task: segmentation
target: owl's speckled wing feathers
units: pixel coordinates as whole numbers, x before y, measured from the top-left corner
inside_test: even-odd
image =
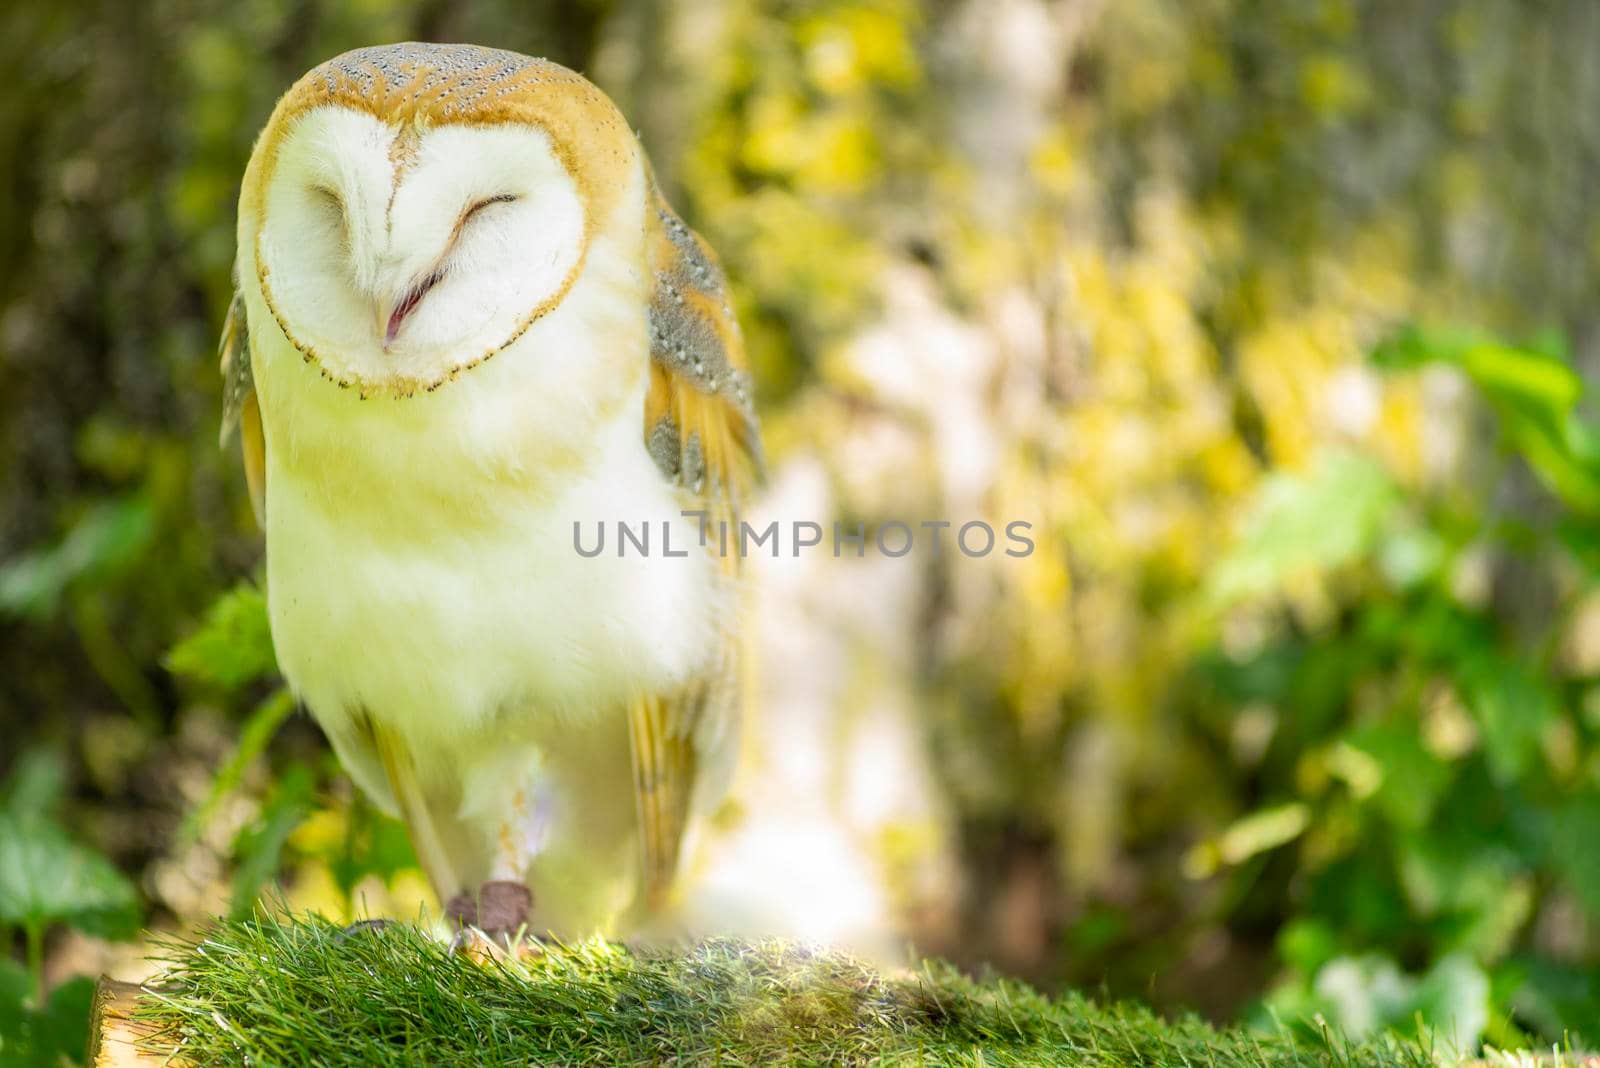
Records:
[[[649,246],[656,278],[649,311],[652,359],[651,384],[645,411],[646,440],[654,460],[665,475],[704,499],[714,518],[729,518],[758,476],[761,464],[759,440],[753,409],[750,378],[738,325],[731,307],[723,273],[711,249],[675,214],[657,190],[652,192]]]
[[[734,540],[740,507],[761,473],[761,454],[744,347],[720,265],[706,244],[675,214],[652,183],[648,246],[656,278],[648,311],[652,362],[645,408],[645,443],[662,474],[680,485],[704,514],[702,532],[710,545],[720,545],[724,528]],[[647,893],[658,900],[670,886],[697,776],[697,754],[712,747],[701,743],[707,735],[719,736],[731,730],[736,711],[738,672],[734,634],[727,634],[721,662],[683,693],[638,698],[630,712]],[[738,552],[731,549],[720,556],[725,574],[737,573]]]
[[[224,445],[236,429],[241,439],[243,463],[252,505],[258,524],[265,523],[265,448],[259,404],[255,395],[247,318],[241,293],[237,289],[229,305],[219,346],[219,354],[224,388],[221,439]]]

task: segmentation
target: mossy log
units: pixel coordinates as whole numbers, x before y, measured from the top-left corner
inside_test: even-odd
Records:
[[[885,974],[844,955],[783,943],[715,940],[673,951],[641,951],[601,941],[544,946],[527,955],[456,953],[422,930],[401,923],[347,937],[335,926],[316,918],[270,918],[220,924],[199,941],[164,946],[164,971],[151,988],[102,980],[95,1010],[90,1060],[97,1066],[180,1064],[362,1065],[459,1064],[492,1065],[1056,1065],[1113,1068],[1207,1065],[1213,1068],[1384,1068],[1433,1068],[1471,1064],[1396,1037],[1353,1043],[1314,1027],[1265,1035],[1242,1029],[1217,1029],[1195,1019],[1168,1020],[1133,1004],[1100,1004],[1072,994],[1051,999],[1014,980],[969,978],[936,962]],[[1568,1056],[1554,1062],[1531,1056],[1497,1063],[1600,1068],[1600,1059]]]

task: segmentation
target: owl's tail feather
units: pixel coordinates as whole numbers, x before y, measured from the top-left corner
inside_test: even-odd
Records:
[[[418,782],[411,753],[401,738],[369,721],[368,727],[417,858],[441,902],[450,902],[463,888],[436,827],[429,807]]]
[[[675,876],[695,778],[696,755],[690,729],[696,717],[692,707],[702,699],[698,692],[676,697],[644,696],[635,699],[629,708],[636,804],[639,824],[645,908],[655,912],[665,907]]]

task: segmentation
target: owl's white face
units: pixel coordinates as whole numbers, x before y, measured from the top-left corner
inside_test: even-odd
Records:
[[[545,132],[529,125],[441,126],[403,133],[368,114],[326,105],[307,112],[286,134],[264,194],[255,266],[262,291],[292,343],[315,358],[332,376],[359,386],[437,382],[499,350],[515,339],[537,313],[559,298],[581,264],[585,238],[583,200]]]

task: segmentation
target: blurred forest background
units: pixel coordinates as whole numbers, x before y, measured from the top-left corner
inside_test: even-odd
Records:
[[[257,587],[261,552],[235,450],[219,450],[215,341],[230,293],[235,193],[253,139],[280,91],[319,60],[358,45],[405,39],[467,40],[555,58],[598,81],[637,126],[674,201],[729,267],[755,366],[772,470],[761,519],[1032,521],[1038,549],[1027,559],[912,556],[760,561],[751,641],[758,646],[745,779],[694,864],[692,902],[723,924],[835,941],[895,959],[907,943],[961,963],[1266,1025],[1320,1014],[1353,1033],[1427,1023],[1468,1043],[1600,1042],[1600,432],[1583,385],[1600,366],[1595,294],[1600,272],[1600,8],[1590,0],[618,0],[13,2],[0,9],[0,1041],[42,1049],[83,1022],[90,973],[141,974],[139,934],[250,910],[263,892],[334,915],[415,915],[427,898],[402,832],[356,798],[315,727],[278,688]]]

